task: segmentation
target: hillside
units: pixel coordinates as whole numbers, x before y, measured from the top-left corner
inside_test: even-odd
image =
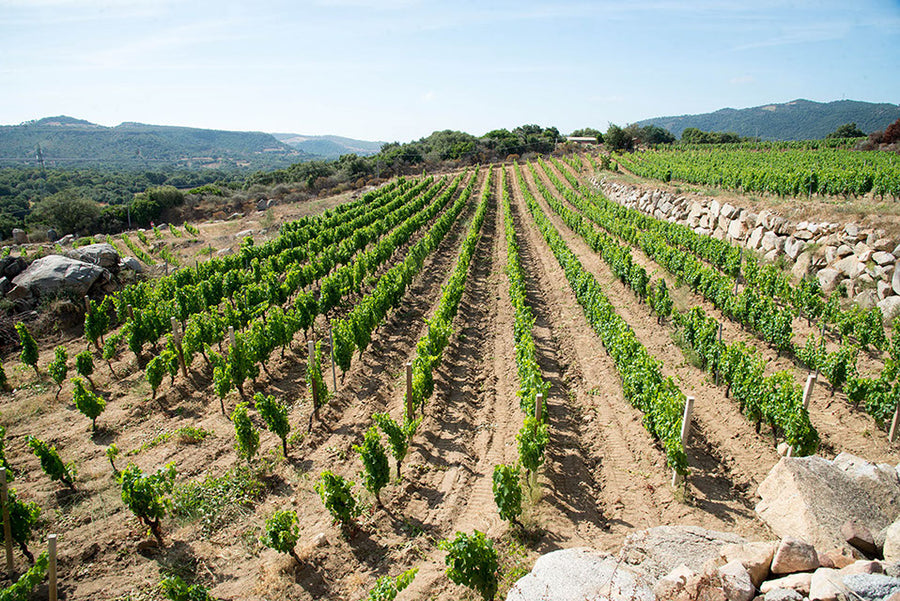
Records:
[[[900,105],[885,103],[879,104],[849,100],[822,103],[798,99],[787,103],[766,105],[742,109],[724,108],[712,113],[651,118],[637,122],[639,126],[654,125],[666,128],[679,138],[684,129],[693,127],[706,131],[726,131],[768,140],[787,140],[820,139],[843,124],[853,122],[862,130],[867,133],[882,129],[900,117]]]
[[[359,140],[333,135],[316,136],[288,133],[274,133],[273,136],[280,141],[303,152],[326,159],[335,159],[346,154],[356,154],[362,156],[369,156],[379,152],[384,142]]]
[[[260,132],[238,132],[126,122],[114,127],[105,127],[82,120],[64,116],[46,118],[13,126],[0,126],[0,165],[7,166],[37,165],[37,149],[39,145],[46,166],[75,165],[87,166],[148,167],[174,166],[193,168],[236,168],[259,169],[284,167],[312,157],[277,140],[269,134]]]

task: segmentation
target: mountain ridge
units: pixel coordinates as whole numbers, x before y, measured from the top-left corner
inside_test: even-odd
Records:
[[[655,125],[665,128],[679,138],[684,129],[693,127],[706,131],[722,131],[733,132],[746,137],[758,137],[764,140],[788,140],[821,139],[841,125],[853,122],[867,134],[882,129],[900,117],[900,106],[888,103],[874,103],[852,100],[841,100],[824,103],[801,99],[797,99],[782,103],[772,103],[740,109],[724,108],[708,113],[658,117],[641,120],[635,123],[640,126]]]

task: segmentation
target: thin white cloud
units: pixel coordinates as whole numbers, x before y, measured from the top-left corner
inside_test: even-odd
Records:
[[[750,75],[744,75],[740,76],[736,76],[729,79],[728,82],[733,85],[739,85],[750,84],[755,82],[755,78]]]

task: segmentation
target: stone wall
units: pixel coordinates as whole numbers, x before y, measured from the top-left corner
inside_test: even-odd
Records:
[[[757,213],[711,198],[681,195],[658,189],[649,189],[617,182],[594,182],[609,199],[662,220],[686,225],[699,234],[733,242],[760,253],[767,262],[783,256],[797,281],[809,274],[816,276],[827,294],[843,283],[850,298],[864,308],[879,306],[887,321],[900,313],[900,243],[887,237],[883,230],[864,228],[854,223],[806,222],[793,223],[773,211],[765,210]]]

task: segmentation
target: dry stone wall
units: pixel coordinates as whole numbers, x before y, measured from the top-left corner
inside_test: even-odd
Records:
[[[698,233],[733,242],[760,253],[767,262],[782,257],[790,264],[792,273],[797,280],[809,275],[816,276],[826,294],[843,285],[849,297],[864,308],[879,306],[887,321],[900,313],[900,245],[879,229],[864,228],[854,223],[814,222],[791,222],[769,209],[757,213],[713,198],[689,197],[658,189],[648,189],[618,182],[594,182],[609,199],[662,220],[686,225]]]

